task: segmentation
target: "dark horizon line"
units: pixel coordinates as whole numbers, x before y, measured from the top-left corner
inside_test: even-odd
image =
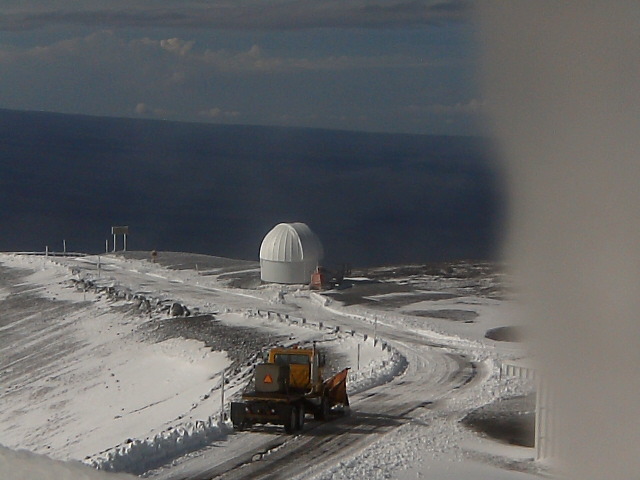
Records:
[[[40,110],[20,109],[0,107],[0,114],[5,113],[15,113],[36,114],[56,116],[79,117],[83,118],[119,120],[161,123],[163,124],[172,123],[193,125],[212,126],[226,128],[252,128],[270,130],[288,130],[309,131],[343,133],[369,135],[380,135],[400,137],[453,138],[484,139],[488,139],[488,137],[483,135],[463,134],[418,133],[404,132],[394,132],[371,130],[354,130],[324,127],[290,126],[262,124],[242,123],[225,123],[205,122],[193,120],[183,120],[130,116],[102,115],[86,113],[65,112],[50,110]]]

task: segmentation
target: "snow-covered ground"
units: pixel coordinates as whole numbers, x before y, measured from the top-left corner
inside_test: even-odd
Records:
[[[499,398],[527,393],[532,386],[516,378],[499,378],[500,364],[524,356],[521,343],[486,340],[486,330],[518,323],[511,302],[492,290],[500,286],[499,274],[476,272],[470,276],[429,272],[387,272],[382,282],[365,275],[351,280],[353,287],[323,296],[301,287],[259,286],[255,264],[207,257],[160,253],[158,265],[137,254],[71,258],[53,258],[0,254],[0,298],[5,316],[0,321],[1,381],[0,443],[13,450],[24,449],[60,460],[77,460],[104,470],[112,470],[169,477],[172,469],[194,460],[204,463],[210,455],[197,452],[237,441],[224,414],[231,398],[243,389],[261,350],[271,345],[315,342],[331,354],[333,370],[351,366],[349,386],[357,411],[358,393],[403,374],[414,359],[406,340],[392,338],[396,330],[438,345],[441,350],[466,357],[480,369],[472,383],[454,396],[443,396],[441,407],[415,416],[363,449],[313,471],[314,478],[528,478],[538,471],[532,449],[503,444],[474,433],[458,422],[465,414]],[[20,461],[9,449],[0,450],[2,478],[18,469],[8,466]],[[189,317],[171,317],[173,303],[191,311]],[[365,292],[358,299],[350,298],[357,291]]]

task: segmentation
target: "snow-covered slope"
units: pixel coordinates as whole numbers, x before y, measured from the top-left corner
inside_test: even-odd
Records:
[[[523,354],[516,344],[499,344],[483,338],[486,329],[509,322],[509,302],[475,295],[449,295],[447,299],[420,300],[420,295],[398,308],[383,302],[384,292],[373,300],[387,306],[381,310],[365,304],[347,306],[337,294],[333,299],[298,287],[262,286],[246,289],[230,287],[229,272],[244,280],[257,272],[245,263],[236,268],[199,258],[199,266],[167,253],[160,256],[167,263],[181,267],[168,268],[133,255],[57,259],[9,255],[0,255],[2,282],[0,297],[6,315],[1,322],[3,368],[0,443],[11,448],[24,448],[56,458],[82,460],[98,468],[139,473],[158,467],[188,452],[192,459],[200,449],[232,442],[230,426],[222,414],[222,375],[225,371],[225,404],[243,388],[259,349],[275,343],[317,342],[332,353],[335,369],[351,366],[350,391],[354,395],[401,374],[413,357],[405,341],[393,340],[393,329],[411,333],[452,352],[462,353],[485,369],[476,388],[465,390],[458,400],[446,400],[450,410],[459,416],[498,397],[525,392],[528,387],[518,382],[498,379],[499,362]],[[500,455],[449,443],[477,440],[477,436],[456,423],[438,419],[449,430],[425,442],[414,420],[393,430],[363,453],[328,467],[327,473],[318,470],[314,475],[359,478],[363,472],[421,472],[423,459],[443,450],[429,469],[473,456],[485,463],[502,465],[510,455],[522,459],[534,455],[529,449],[500,449]],[[473,321],[464,324],[436,315],[426,317],[410,313],[438,310],[448,315],[464,310],[474,312]],[[173,303],[190,310],[190,317],[170,317]],[[167,475],[167,467],[155,471],[157,475]],[[443,284],[440,291],[460,287]]]

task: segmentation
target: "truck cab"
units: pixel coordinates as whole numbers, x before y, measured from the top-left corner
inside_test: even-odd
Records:
[[[302,348],[272,348],[269,352],[267,363],[278,365],[287,365],[289,368],[289,378],[288,385],[291,390],[308,391],[320,386],[323,381],[323,371],[325,364],[325,359],[324,354],[318,352],[314,349],[303,349]]]

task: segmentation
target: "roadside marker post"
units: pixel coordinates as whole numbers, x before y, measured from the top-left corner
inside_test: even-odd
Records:
[[[377,323],[378,319],[376,315],[374,318],[374,346],[377,345]]]
[[[225,414],[224,409],[225,403],[224,398],[225,400],[225,370],[223,370],[222,374],[221,395],[221,406],[220,419],[220,423],[224,423],[225,418]]]

